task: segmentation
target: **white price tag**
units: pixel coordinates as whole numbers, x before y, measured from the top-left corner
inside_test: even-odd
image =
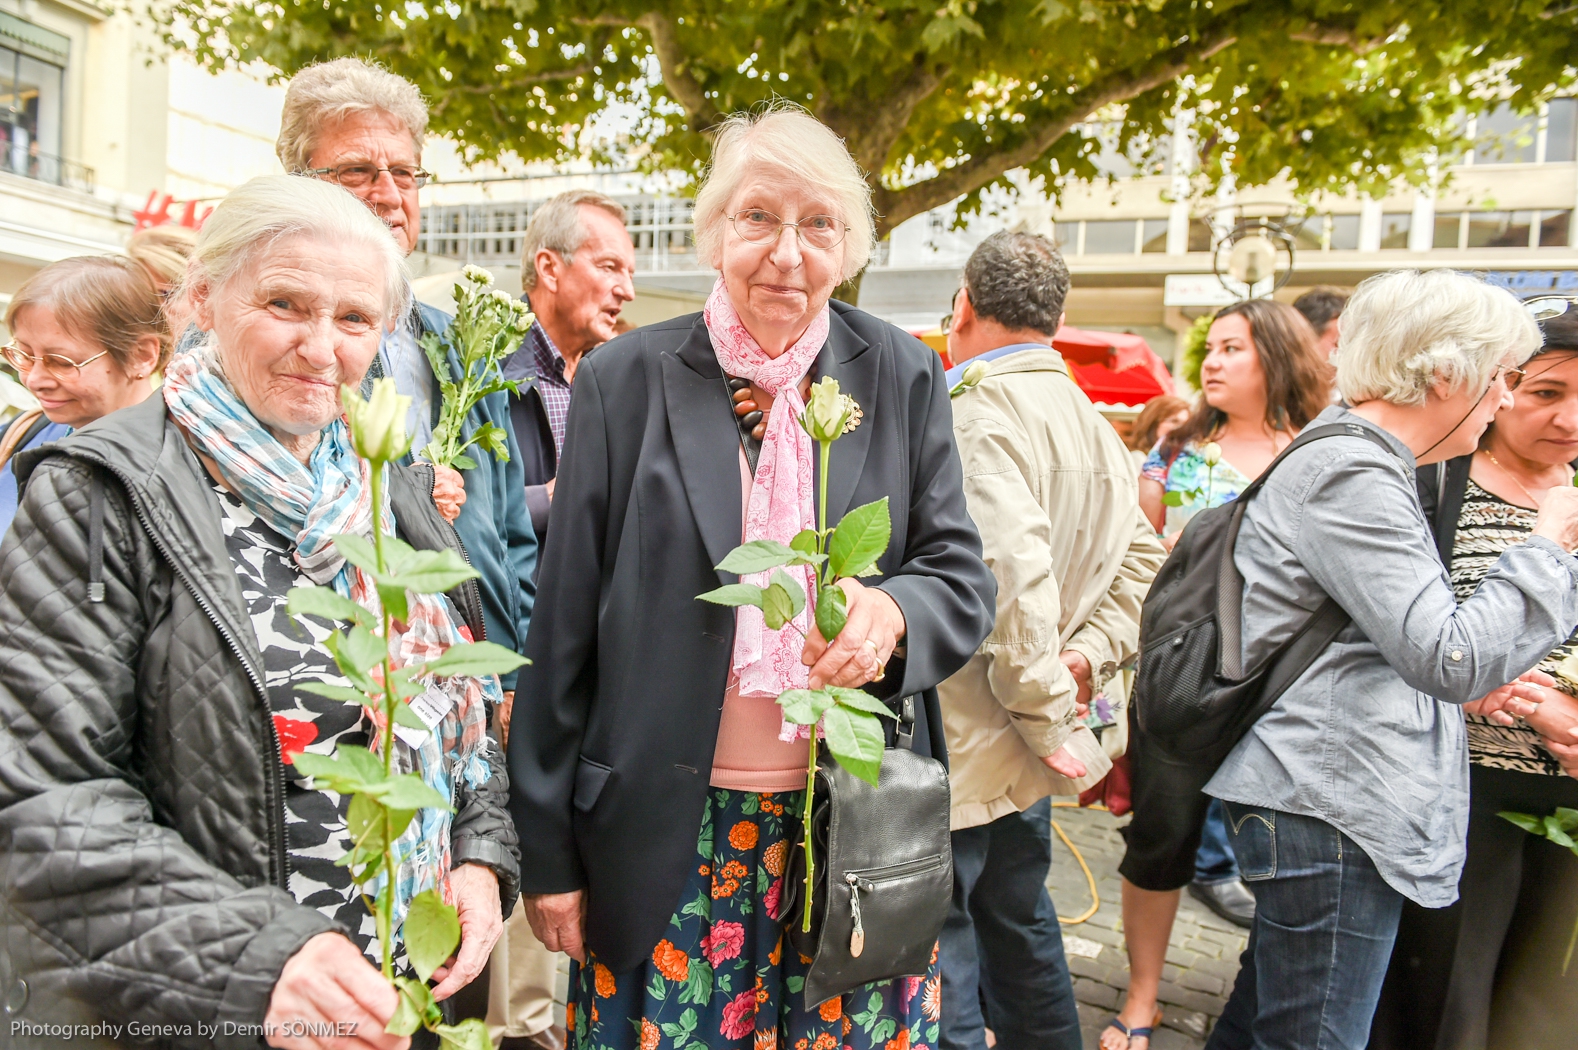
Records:
[[[454,705],[453,699],[431,682],[425,692],[409,701],[409,706],[428,728],[428,732],[396,724],[394,728],[395,735],[413,749],[418,749],[426,742],[429,732],[439,724]]]

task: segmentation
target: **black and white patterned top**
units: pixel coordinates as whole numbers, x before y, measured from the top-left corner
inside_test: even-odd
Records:
[[[1468,480],[1453,547],[1449,580],[1460,603],[1474,593],[1506,548],[1525,542],[1533,531],[1538,512],[1510,504]],[[1563,775],[1559,764],[1542,745],[1538,733],[1527,725],[1500,726],[1481,716],[1465,714],[1471,763],[1485,767],[1537,774]],[[1555,677],[1560,690],[1577,695],[1574,685],[1557,674],[1557,665],[1573,652],[1578,636],[1577,632],[1539,664],[1539,669]]]
[[[346,867],[335,865],[352,848],[345,821],[349,799],[336,793],[307,787],[288,756],[298,750],[330,755],[339,743],[369,747],[369,724],[363,708],[295,689],[296,684],[313,681],[349,686],[324,644],[334,626],[319,617],[292,618],[284,607],[291,587],[312,585],[293,562],[290,542],[253,514],[234,494],[216,485],[224,512],[223,529],[227,550],[239,576],[242,594],[263,655],[270,706],[284,761],[289,878],[288,890],[298,902],[314,908],[340,923],[375,965],[381,962],[375,919]],[[403,953],[397,943],[396,959],[403,962]]]

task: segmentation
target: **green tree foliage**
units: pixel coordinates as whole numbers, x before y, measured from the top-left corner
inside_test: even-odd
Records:
[[[963,195],[967,211],[1017,167],[1046,178],[1051,190],[1068,178],[1095,178],[1099,141],[1083,131],[1094,120],[1118,120],[1117,148],[1141,157],[1166,133],[1175,110],[1188,111],[1203,158],[1196,189],[1204,193],[1227,175],[1247,186],[1287,174],[1305,191],[1378,188],[1397,179],[1425,181],[1432,150],[1450,143],[1454,114],[1503,98],[1524,111],[1571,82],[1578,6],[1567,0],[841,0],[263,0],[149,0],[205,65],[259,59],[287,75],[314,61],[349,54],[373,57],[416,82],[433,102],[434,129],[454,136],[480,160],[513,153],[526,160],[582,157],[591,124],[614,102],[634,121],[630,154],[648,167],[698,173],[708,158],[707,130],[724,114],[780,97],[800,102],[845,138],[874,185],[879,232]]]

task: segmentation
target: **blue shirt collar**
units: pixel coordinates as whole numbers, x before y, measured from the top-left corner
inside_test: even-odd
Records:
[[[1027,350],[1044,350],[1052,348],[1048,344],[1028,342],[1007,345],[981,354],[949,369],[945,374],[947,385],[951,388],[959,382],[966,367],[975,362],[991,362],[1016,352]]]

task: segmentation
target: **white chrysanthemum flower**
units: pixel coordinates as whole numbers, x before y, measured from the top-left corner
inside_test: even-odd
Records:
[[[473,264],[468,264],[463,269],[462,273],[466,279],[483,286],[490,286],[493,282],[493,275],[487,270]]]

